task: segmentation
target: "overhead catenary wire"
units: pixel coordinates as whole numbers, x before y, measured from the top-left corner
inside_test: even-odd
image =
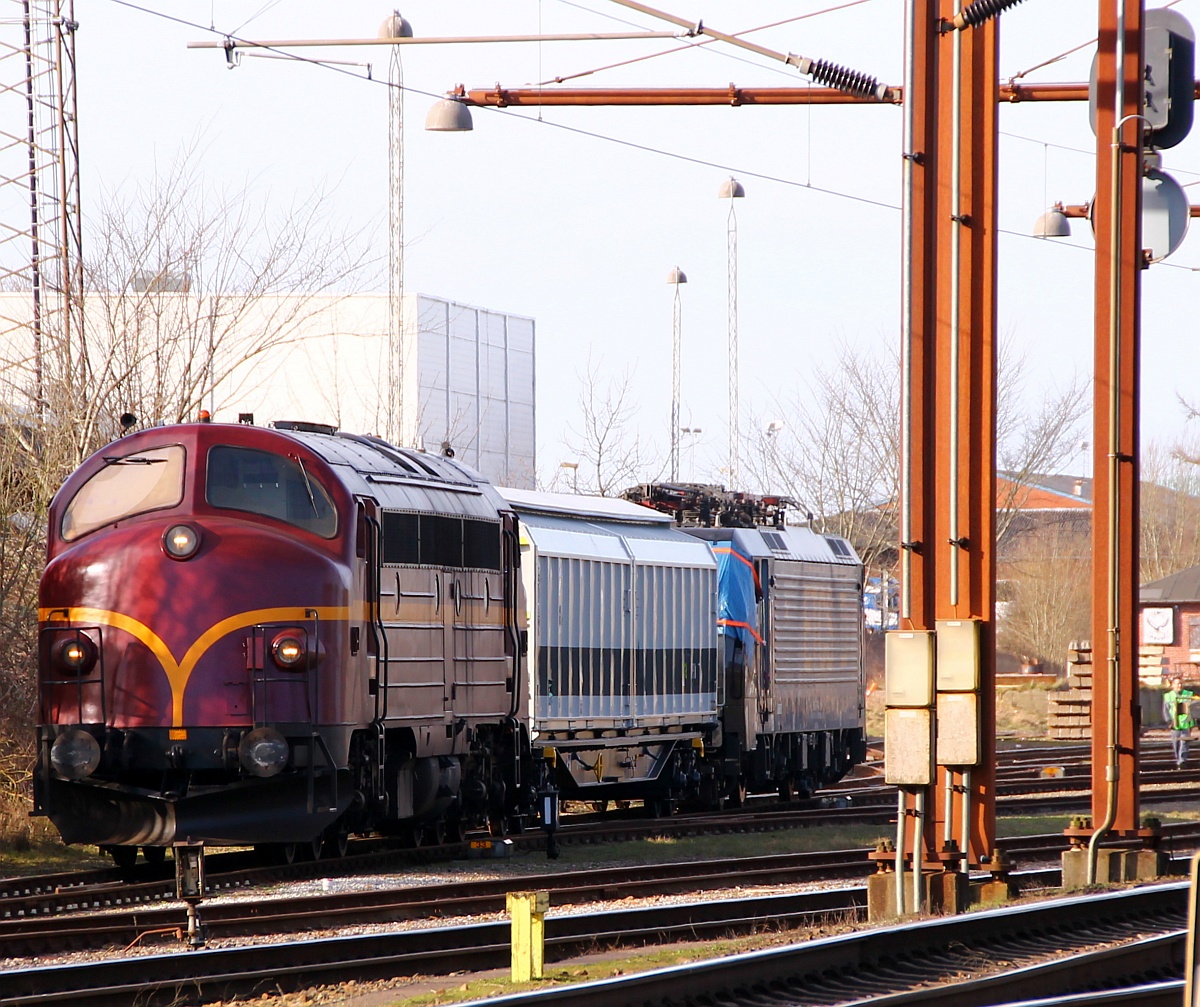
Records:
[[[723,162],[718,162],[572,126],[548,119],[540,119],[509,109],[485,106],[472,106],[478,110],[520,121],[548,127],[607,143],[718,170],[741,177],[758,179],[896,212],[901,209],[898,204],[851,193]],[[342,66],[316,58],[279,50],[279,55],[297,62],[339,73],[361,82],[384,87],[391,87],[388,81],[355,72]],[[130,0],[107,0],[111,3],[190,28],[226,37],[227,32],[134,3]],[[405,84],[402,89],[407,93],[439,100],[446,95]],[[1020,231],[998,227],[997,233],[1029,240],[1044,245],[1045,240]],[[1193,272],[1200,268],[1163,261],[1155,264],[1156,268],[1163,267]],[[1054,246],[1092,252],[1090,246],[1055,240]],[[1043,142],[1031,138],[1019,137],[1038,143]]]
[[[871,97],[881,101],[888,97],[888,88],[869,75],[828,61],[775,50],[727,33],[719,32],[704,25],[702,21],[693,23],[688,20],[641,3],[636,0],[611,0],[611,1],[684,28],[690,28],[694,34],[708,36],[796,67],[801,74],[812,77],[820,82],[860,97]]]
[[[539,81],[541,85],[564,82],[649,60],[690,50],[705,48],[716,42],[716,38],[690,40],[682,45],[637,57],[598,67]],[[741,38],[747,35],[838,11],[872,1],[868,0],[849,0],[834,6],[733,33],[733,37]],[[791,78],[792,74],[772,63],[761,63],[718,49],[713,54]],[[566,0],[558,0],[558,2],[631,26],[637,23]]]

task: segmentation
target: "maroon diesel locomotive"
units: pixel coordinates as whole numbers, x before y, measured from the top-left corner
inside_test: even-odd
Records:
[[[490,824],[493,829],[525,824],[549,770],[532,756],[527,728],[518,719],[524,633],[514,513],[490,485],[455,462],[312,424],[276,423],[275,428],[201,423],[152,429],[125,437],[88,459],[59,491],[50,509],[48,559],[39,597],[39,761],[35,781],[35,812],[49,816],[67,841],[102,845],[120,862],[131,862],[139,846],[156,860],[171,843],[278,844],[285,855],[324,844],[343,849],[349,832],[448,832]]]

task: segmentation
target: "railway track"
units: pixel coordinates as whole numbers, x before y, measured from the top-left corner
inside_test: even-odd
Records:
[[[817,807],[773,805],[770,810],[686,815],[660,819],[592,815],[561,830],[560,839],[563,844],[595,844],[664,835],[683,836],[728,833],[767,832],[835,822],[885,825],[894,820],[895,789],[880,786],[877,790],[849,794],[833,791]],[[151,905],[175,899],[172,864],[139,866],[131,872],[113,869],[0,880],[0,923],[85,910],[105,910]],[[344,858],[263,866],[261,859],[250,853],[219,853],[208,857],[208,883],[213,892],[294,880],[390,871],[437,860],[450,860],[465,856],[465,846],[460,843],[414,850],[393,848],[376,841],[364,841],[351,845],[352,854]],[[1067,791],[1047,796],[1001,796],[999,806],[1008,814],[1070,813],[1089,810],[1088,793]],[[1144,804],[1200,799],[1200,786],[1146,791],[1140,796]],[[516,847],[540,848],[544,837],[539,833],[508,837]],[[1167,836],[1191,837],[1191,825],[1167,829]],[[1061,849],[1061,835],[1053,839]],[[1067,781],[1053,780],[1055,787]]]
[[[556,904],[579,904],[741,887],[749,888],[825,880],[862,879],[875,869],[862,848],[832,851],[580,871],[554,875],[537,875],[339,894],[206,903],[202,915],[210,938],[296,932],[315,928],[504,912],[506,892],[528,888],[552,891]],[[0,921],[0,956],[16,957],[128,946],[151,934],[179,940],[187,920],[182,906]],[[1000,848],[1018,862],[1057,857],[1065,845],[1061,835],[1052,834],[1003,840]],[[1200,822],[1167,827],[1165,846],[1177,849],[1200,841]],[[1022,874],[1025,885],[1048,887],[1059,885],[1057,870]]]
[[[1177,932],[1186,915],[1186,884],[1169,884],[1085,898],[1068,899],[871,930],[637,976],[487,1001],[504,1007],[615,1007],[702,1002],[712,1007],[843,1002],[876,995],[879,1003],[950,1003],[965,1007],[1023,996],[1027,990],[1066,992],[1085,975],[1089,988],[1123,982],[1130,976],[1174,979],[1182,969],[1182,941]],[[130,1003],[134,993],[145,1006],[171,1002],[185,992],[192,1003],[342,981],[489,969],[506,965],[509,954],[507,922],[205,951],[161,954],[78,965],[8,970],[0,999],[4,1007],[63,1002],[84,1007]],[[864,896],[859,888],[550,917],[546,922],[546,960],[558,961],[595,947],[626,946],[798,926],[833,916],[858,916]],[[1111,950],[1135,938],[1143,940],[1136,963]],[[1020,962],[1021,971],[988,974],[981,962]],[[972,973],[979,990],[965,996],[963,973]],[[1063,964],[1061,949],[1074,949],[1077,957],[1071,968]]]
[[[750,1007],[775,1007],[846,1003],[876,1007],[947,1004],[957,1007],[981,1007],[1070,993],[1074,1004],[1166,1004],[1163,994],[1171,989],[1179,1003],[1178,977],[1183,969],[1186,884],[1174,884],[1117,893],[1068,899],[864,931],[769,951],[759,952],[616,979],[487,1000],[488,1007],[618,1007],[635,1002],[640,1007]],[[1129,989],[1131,977],[1139,986],[1158,979],[1157,985],[1135,994]],[[1109,1001],[1096,993],[1107,986],[1119,988]],[[1006,968],[989,970],[988,963],[1005,962]]]

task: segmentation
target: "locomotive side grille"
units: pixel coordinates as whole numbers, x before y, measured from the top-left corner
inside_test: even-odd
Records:
[[[841,726],[856,719],[861,686],[859,658],[861,607],[857,566],[776,560],[772,566],[771,608],[772,670],[777,703],[783,703],[781,712],[788,723],[777,728],[791,730],[818,730]]]
[[[498,522],[444,515],[385,511],[382,515],[383,546],[382,559],[384,564],[434,566],[452,569],[482,569],[496,571],[501,570],[501,530]]]

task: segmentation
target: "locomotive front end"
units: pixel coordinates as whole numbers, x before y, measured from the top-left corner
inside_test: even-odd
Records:
[[[313,841],[345,812],[351,801],[346,759],[351,702],[340,663],[357,648],[352,622],[353,503],[329,466],[296,440],[259,428],[201,424],[153,429],[117,441],[86,461],[57,494],[50,511],[48,559],[39,598],[39,760],[35,783],[35,813],[48,814],[67,841],[109,846],[120,861],[139,846],[156,850],[176,842],[228,844]]]

